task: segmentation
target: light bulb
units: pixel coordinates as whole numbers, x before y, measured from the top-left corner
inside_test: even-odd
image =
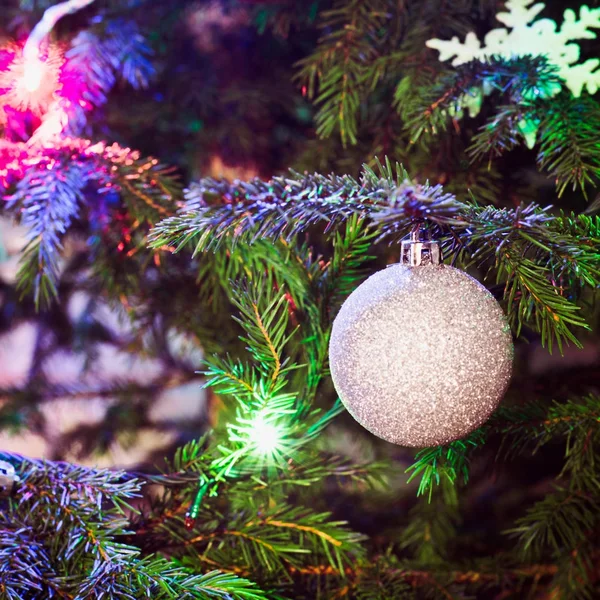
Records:
[[[270,455],[276,452],[282,441],[280,429],[275,425],[266,421],[263,415],[259,413],[249,424],[248,439],[259,454],[266,455]]]
[[[45,69],[45,64],[37,57],[30,58],[27,58],[24,66],[22,83],[25,90],[30,93],[36,92],[40,87],[43,80]]]

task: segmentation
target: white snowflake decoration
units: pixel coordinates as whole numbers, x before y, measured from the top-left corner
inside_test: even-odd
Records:
[[[476,59],[483,59],[492,55],[498,55],[508,58],[527,55],[545,55],[550,63],[558,67],[558,74],[575,97],[579,97],[585,86],[590,94],[595,94],[600,86],[600,70],[595,70],[600,63],[600,59],[592,58],[579,65],[580,47],[572,40],[597,38],[593,28],[600,28],[600,8],[589,9],[586,5],[580,8],[579,21],[574,10],[568,9],[564,11],[564,21],[560,29],[555,21],[548,19],[535,20],[536,16],[544,9],[545,4],[541,3],[532,4],[535,0],[507,0],[506,5],[509,12],[497,13],[496,18],[508,27],[491,30],[485,37],[484,47],[474,32],[468,33],[463,44],[456,35],[449,41],[434,39],[427,41],[426,46],[439,50],[441,62],[455,57],[451,64],[457,66]]]

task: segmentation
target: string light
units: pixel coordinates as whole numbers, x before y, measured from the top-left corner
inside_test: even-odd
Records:
[[[245,458],[256,457],[260,462],[270,464],[280,462],[285,464],[285,453],[291,451],[292,447],[289,439],[286,440],[284,427],[272,421],[277,415],[268,412],[264,409],[256,413],[251,419],[238,418],[236,423],[232,423],[228,425],[230,441],[241,446],[221,459],[213,461],[213,478],[209,479],[200,478],[198,489],[190,506],[185,515],[184,524],[186,529],[191,530],[194,526],[200,512],[202,502],[208,491],[210,486],[230,474],[234,465]]]
[[[262,413],[258,413],[248,424],[248,441],[256,453],[263,456],[272,456],[278,452],[282,445],[283,438],[281,428],[274,424],[269,422]]]
[[[66,15],[77,11],[92,3],[95,0],[69,0],[50,7],[45,11],[43,16],[31,32],[24,46],[9,45],[4,49],[14,56],[8,68],[0,71],[0,88],[4,90],[2,103],[23,114],[23,120],[29,111],[38,117],[42,122],[29,141],[30,145],[44,144],[57,138],[63,133],[68,122],[68,113],[71,105],[70,94],[62,98],[61,70],[65,61],[62,50],[55,44],[47,43],[48,36],[59,19]],[[0,123],[5,121],[6,112],[0,109]]]
[[[58,46],[52,45],[47,48],[43,60],[30,51],[25,54],[25,49],[16,44],[8,44],[4,49],[14,56],[7,69],[0,71],[0,87],[4,92],[1,103],[8,106],[19,112],[31,112],[43,120],[61,89],[60,76],[60,71],[64,63],[64,55]],[[5,115],[5,111],[0,111],[0,118]]]
[[[245,418],[240,415],[235,422],[227,424],[230,441],[238,448],[217,461],[217,467],[230,470],[241,461],[249,460],[254,463],[258,461],[269,467],[278,464],[284,464],[294,449],[294,439],[290,438],[288,426],[283,422],[281,413],[264,408]]]
[[[27,92],[32,93],[36,92],[40,87],[44,76],[45,66],[43,62],[37,57],[30,59],[24,56],[25,60],[22,82],[23,86]]]
[[[23,49],[23,56],[27,62],[39,60],[41,53],[42,44],[46,39],[55,25],[62,17],[75,12],[91,4],[94,0],[69,0],[50,7],[46,9],[41,20],[36,25],[30,34]]]
[[[191,506],[185,515],[184,525],[187,530],[191,530],[194,526],[199,514],[203,499],[207,492],[209,487],[209,481],[204,481],[200,479],[199,486]]]

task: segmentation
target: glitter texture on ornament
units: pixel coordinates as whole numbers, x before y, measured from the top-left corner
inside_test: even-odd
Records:
[[[510,328],[500,306],[486,288],[462,271],[443,265],[409,266],[398,264],[377,273],[368,279],[352,293],[342,307],[333,325],[329,351],[332,378],[342,401],[354,418],[369,431],[386,440],[403,446],[422,447],[444,444],[464,436],[485,422],[498,405],[508,385],[512,371],[513,347]]]

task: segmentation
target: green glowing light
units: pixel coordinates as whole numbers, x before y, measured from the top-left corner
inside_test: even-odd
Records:
[[[256,452],[262,455],[274,455],[282,447],[283,437],[281,429],[276,425],[267,421],[262,413],[260,413],[248,423],[248,440]]]
[[[245,414],[239,414],[236,420],[227,424],[230,444],[229,448],[223,448],[223,456],[215,461],[214,466],[221,474],[226,475],[234,469],[256,469],[285,467],[297,448],[299,442],[293,434],[294,429],[289,419],[294,412],[290,407],[281,407],[281,398],[271,398],[269,405],[260,407],[243,406]],[[288,397],[284,395],[285,403],[289,401]]]

